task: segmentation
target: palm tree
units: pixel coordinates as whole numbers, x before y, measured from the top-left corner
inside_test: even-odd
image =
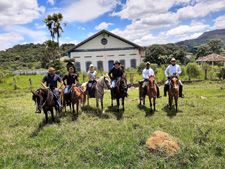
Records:
[[[63,19],[63,15],[60,13],[56,14],[55,12],[52,16],[52,18],[54,25],[53,30],[53,34],[56,34],[57,36],[57,41],[59,46],[59,39],[61,36],[60,31],[63,32],[64,32],[64,31],[61,26],[61,23],[60,23]],[[66,23],[62,23],[64,24],[65,27],[66,25]]]
[[[54,40],[55,36],[54,35],[52,26],[53,24],[52,16],[50,15],[48,15],[46,19],[45,17],[43,21],[45,23],[48,28],[50,32],[51,38],[52,36],[52,42]]]
[[[58,54],[59,54],[58,45],[58,43],[53,41],[54,40],[48,40],[43,43],[46,45],[45,53],[45,57],[49,59],[47,60],[55,60],[55,55]]]

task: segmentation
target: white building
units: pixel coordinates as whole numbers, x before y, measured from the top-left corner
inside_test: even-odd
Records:
[[[99,69],[101,69],[106,72],[108,72],[113,66],[113,64],[115,60],[119,60],[121,64],[125,66],[125,68],[131,67],[136,68],[136,67],[141,61],[141,47],[138,45],[134,43],[105,30],[102,30],[85,40],[75,46],[75,47],[68,51],[68,56],[75,59],[75,65],[78,71],[85,72],[89,69],[89,65],[92,64]]]

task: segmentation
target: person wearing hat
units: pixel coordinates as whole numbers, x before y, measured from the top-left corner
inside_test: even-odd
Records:
[[[62,87],[63,83],[63,82],[59,75],[55,74],[55,69],[52,67],[49,68],[49,73],[46,75],[44,77],[41,83],[42,86],[46,89],[51,89],[51,90],[53,93],[57,101],[56,100],[56,104],[57,104],[59,109],[61,109],[62,108],[61,103],[61,101],[59,95],[59,89]],[[60,82],[60,86],[58,88],[57,86],[57,82]],[[46,86],[45,84],[46,81]]]
[[[88,85],[88,89],[89,95],[92,99],[94,96],[94,91],[95,87],[97,80],[96,82],[97,74],[97,73],[94,69],[93,63],[92,65],[91,63],[88,73],[88,80],[89,78]]]
[[[180,66],[176,64],[176,60],[177,59],[173,58],[171,60],[171,65],[169,65],[165,71],[165,75],[167,78],[167,80],[164,87],[164,97],[166,97],[166,93],[169,89],[169,86],[170,78],[175,75],[176,76],[178,77],[181,73],[182,72]],[[184,95],[182,93],[183,89],[183,85],[181,81],[180,80],[179,78],[180,87],[179,90],[179,97],[184,98]]]
[[[117,59],[114,63],[114,67],[111,69],[109,73],[108,73],[110,78],[112,81],[111,89],[111,93],[113,97],[114,99],[115,97],[115,92],[116,94],[115,87],[116,83],[118,79],[118,78],[123,76],[123,70],[120,66],[120,63]],[[111,75],[112,73],[112,77]]]
[[[149,75],[150,76],[155,76],[153,69],[150,68],[150,62],[147,62],[146,64],[146,68],[144,69],[142,73],[144,81],[143,80],[142,89],[142,96],[144,96],[145,88],[148,84]],[[159,88],[155,80],[155,84],[157,89],[157,98],[161,98],[159,91]],[[143,99],[143,97],[140,98]]]
[[[69,69],[69,73],[64,76],[63,78],[63,82],[65,86],[64,94],[67,102],[68,103],[70,102],[69,95],[69,91],[72,86],[73,85],[77,87],[82,91],[82,90],[78,85],[79,81],[78,76],[75,72],[74,74],[74,67],[70,67]],[[65,83],[65,79],[66,81],[68,83]]]

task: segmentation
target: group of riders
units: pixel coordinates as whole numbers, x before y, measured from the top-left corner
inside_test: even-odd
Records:
[[[49,73],[45,75],[41,83],[42,86],[46,89],[50,89],[53,93],[56,104],[59,109],[62,109],[61,98],[60,100],[59,90],[63,85],[64,83],[65,88],[64,93],[67,103],[69,103],[69,98],[71,86],[77,86],[82,93],[82,88],[78,86],[79,82],[79,78],[78,76],[74,71],[74,67],[70,67],[69,69],[69,73],[64,76],[62,80],[59,75],[55,74],[55,69],[52,67],[49,68]],[[119,61],[116,60],[113,67],[108,74],[111,80],[111,93],[113,98],[115,97],[116,91],[115,87],[117,82],[119,78],[122,78],[124,73]],[[176,64],[176,62],[175,58],[171,58],[171,64],[169,65],[165,71],[165,75],[167,78],[167,80],[164,87],[164,95],[166,98],[166,93],[169,89],[170,78],[173,76],[177,76],[177,77],[181,74],[181,70],[180,66]],[[88,77],[89,81],[88,80],[87,88],[89,95],[91,98],[95,97],[94,94],[95,87],[97,82],[97,73],[94,69],[94,67],[91,63],[88,73]],[[142,96],[145,94],[146,90],[145,90],[148,83],[149,76],[155,76],[154,70],[150,68],[150,62],[146,62],[146,68],[144,69],[142,73],[143,77],[142,86],[143,91]],[[179,78],[180,89],[179,87],[179,97],[183,98],[185,96],[182,94],[183,86],[183,85]],[[159,91],[159,88],[155,80],[155,84],[157,88],[157,98],[161,98]],[[57,87],[57,82],[61,82],[60,83],[59,87]],[[125,97],[128,97],[127,93]]]

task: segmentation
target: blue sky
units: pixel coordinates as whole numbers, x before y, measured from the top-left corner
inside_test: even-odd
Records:
[[[67,25],[64,30],[60,39],[60,43],[72,43],[77,44],[100,30],[105,29],[136,43],[143,46],[147,46],[153,44],[161,44],[196,38],[206,31],[225,28],[225,0],[121,0],[37,0],[0,0],[0,50],[4,50],[17,44],[36,43],[43,43],[45,40],[50,39],[49,32],[42,21],[49,14],[60,12],[64,15],[64,21]]]

